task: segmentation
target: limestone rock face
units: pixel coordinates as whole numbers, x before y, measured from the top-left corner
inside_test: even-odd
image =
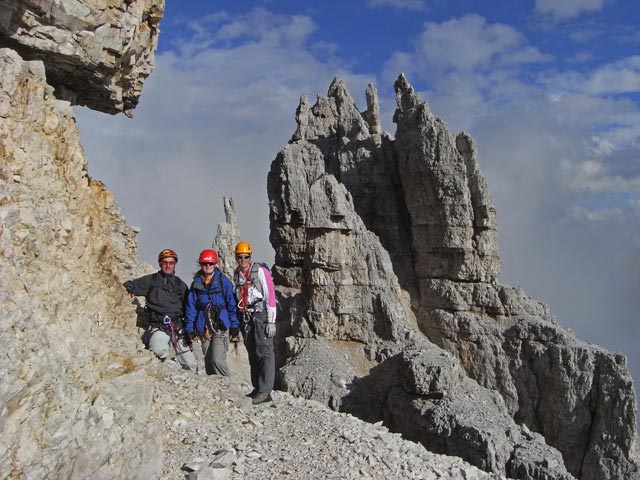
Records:
[[[432,114],[425,103],[419,101],[402,75],[395,84],[398,106],[394,118],[397,128],[394,144],[406,205],[410,215],[412,245],[415,253],[414,268],[421,286],[421,298],[425,296],[423,290],[429,283],[428,279],[447,279],[457,281],[478,281],[491,282],[496,279],[499,269],[495,209],[483,178],[479,171],[472,139],[463,133],[455,138],[449,132],[444,123]]]
[[[438,452],[457,455],[486,470],[519,478],[559,478],[602,479],[638,478],[635,396],[624,358],[580,341],[555,323],[547,306],[526,296],[522,290],[496,283],[499,270],[496,213],[486,184],[480,172],[472,139],[467,134],[451,135],[442,120],[436,118],[401,75],[396,84],[395,140],[380,130],[374,88],[367,89],[367,111],[359,113],[342,80],[337,79],[312,107],[304,95],[297,112],[298,126],[289,144],[280,152],[272,164],[268,180],[272,245],[276,253],[275,279],[285,316],[277,338],[280,386],[290,391],[371,420],[383,419],[392,428]]]
[[[120,281],[148,271],[136,259],[136,230],[126,225],[111,195],[101,183],[87,176],[87,165],[69,102],[54,99],[54,88],[46,84],[44,65],[38,61],[24,61],[15,51],[0,48],[0,342],[4,347],[0,362],[0,472],[9,477],[48,478],[156,478],[162,470],[162,439],[158,425],[151,419],[153,391],[141,368],[151,357],[141,349],[132,320],[134,308],[125,297]]]
[[[143,82],[153,70],[158,39],[158,25],[164,11],[164,0],[128,0],[124,1],[102,0],[26,0],[22,1],[0,0],[0,45],[14,49],[26,60],[38,59],[44,61],[48,83],[56,88],[56,97],[100,111],[112,114],[123,112],[131,116],[141,93]]]
[[[523,446],[523,451],[545,451],[547,457],[560,459],[560,454],[545,444],[541,437],[525,437],[510,416],[502,398],[469,378],[459,362],[450,354],[429,342],[418,331],[409,296],[401,287],[390,256],[382,246],[383,238],[402,249],[398,237],[410,240],[410,231],[396,223],[398,218],[407,218],[407,212],[394,185],[384,184],[387,178],[399,179],[399,174],[386,175],[394,170],[394,158],[377,151],[392,152],[388,135],[370,134],[368,126],[356,109],[342,82],[337,79],[331,87],[328,95],[309,110],[303,97],[299,111],[299,127],[291,144],[282,150],[272,165],[268,188],[271,205],[271,240],[276,252],[275,276],[279,287],[281,305],[289,317],[279,336],[280,359],[287,358],[280,371],[280,384],[292,393],[325,402],[333,408],[349,411],[369,420],[383,420],[412,439],[420,441],[433,451],[458,456],[488,471],[508,475],[515,472],[515,458],[534,469],[529,459],[515,454],[517,445]],[[367,227],[357,210],[373,203],[387,219],[380,222],[371,211],[367,219],[388,230],[378,237]],[[550,470],[555,478],[572,478],[560,460]],[[410,262],[402,262],[404,256],[396,252],[406,282],[411,281]],[[370,151],[375,151],[383,166],[378,166]],[[364,194],[356,190],[358,185],[366,187]],[[369,164],[358,165],[361,155]],[[353,195],[345,185],[350,185],[355,191]],[[486,409],[478,413],[477,404]]]

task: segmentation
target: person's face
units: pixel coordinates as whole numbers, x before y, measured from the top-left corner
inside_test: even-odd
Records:
[[[169,275],[174,274],[175,270],[175,263],[176,265],[175,259],[171,258],[165,258],[160,262],[160,266],[162,271],[165,275]]]
[[[213,274],[216,264],[211,262],[203,262],[199,264],[205,276],[210,276]]]
[[[249,268],[251,261],[251,255],[249,254],[236,254],[235,258],[236,258],[237,263],[241,269],[241,270],[245,271]]]

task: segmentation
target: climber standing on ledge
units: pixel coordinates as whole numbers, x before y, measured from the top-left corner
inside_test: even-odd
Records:
[[[175,267],[178,260],[177,254],[172,249],[163,249],[158,256],[158,261],[160,268],[158,272],[125,282],[123,286],[131,296],[144,296],[146,300],[146,307],[149,326],[144,335],[145,343],[154,354],[163,361],[167,358],[169,351],[169,343],[174,348],[177,360],[184,369],[197,370],[197,362],[194,355],[189,346],[184,343],[182,338],[183,320],[183,313],[188,287],[175,273]]]
[[[217,267],[219,257],[216,251],[211,249],[205,249],[200,253],[198,261],[200,269],[195,276],[188,293],[185,309],[185,328],[188,341],[200,339],[205,366],[205,371],[208,375],[215,374],[229,377],[230,373],[227,361],[227,353],[229,342],[229,337],[233,338],[239,336],[239,328],[232,282]]]
[[[270,394],[273,388],[275,379],[275,358],[273,341],[276,331],[276,302],[275,289],[269,268],[259,263],[251,263],[252,248],[248,242],[239,242],[235,249],[235,255],[238,266],[234,273],[235,295],[238,302],[238,310],[241,320],[241,329],[248,354],[253,391],[247,395],[252,397],[252,403],[256,405],[273,400]]]

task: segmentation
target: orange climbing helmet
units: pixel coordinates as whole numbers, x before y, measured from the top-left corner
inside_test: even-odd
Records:
[[[178,257],[175,251],[171,249],[164,249],[159,253],[158,258],[158,263],[161,263],[163,259],[169,258],[173,258],[177,264],[178,261]]]
[[[240,241],[236,246],[235,250],[235,254],[252,254],[252,250],[250,245],[248,242]]]
[[[218,263],[219,257],[218,259],[218,255],[216,251],[212,249],[204,249],[200,254],[198,262],[201,263]]]

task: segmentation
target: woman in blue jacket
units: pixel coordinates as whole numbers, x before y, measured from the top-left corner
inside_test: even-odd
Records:
[[[229,376],[229,370],[227,362],[227,356],[229,337],[237,337],[239,333],[239,324],[237,316],[237,309],[231,281],[217,268],[218,256],[214,250],[206,249],[201,252],[199,258],[200,269],[195,276],[188,293],[185,311],[185,329],[189,343],[196,339],[200,339],[205,362],[205,370],[207,374],[214,374]]]

